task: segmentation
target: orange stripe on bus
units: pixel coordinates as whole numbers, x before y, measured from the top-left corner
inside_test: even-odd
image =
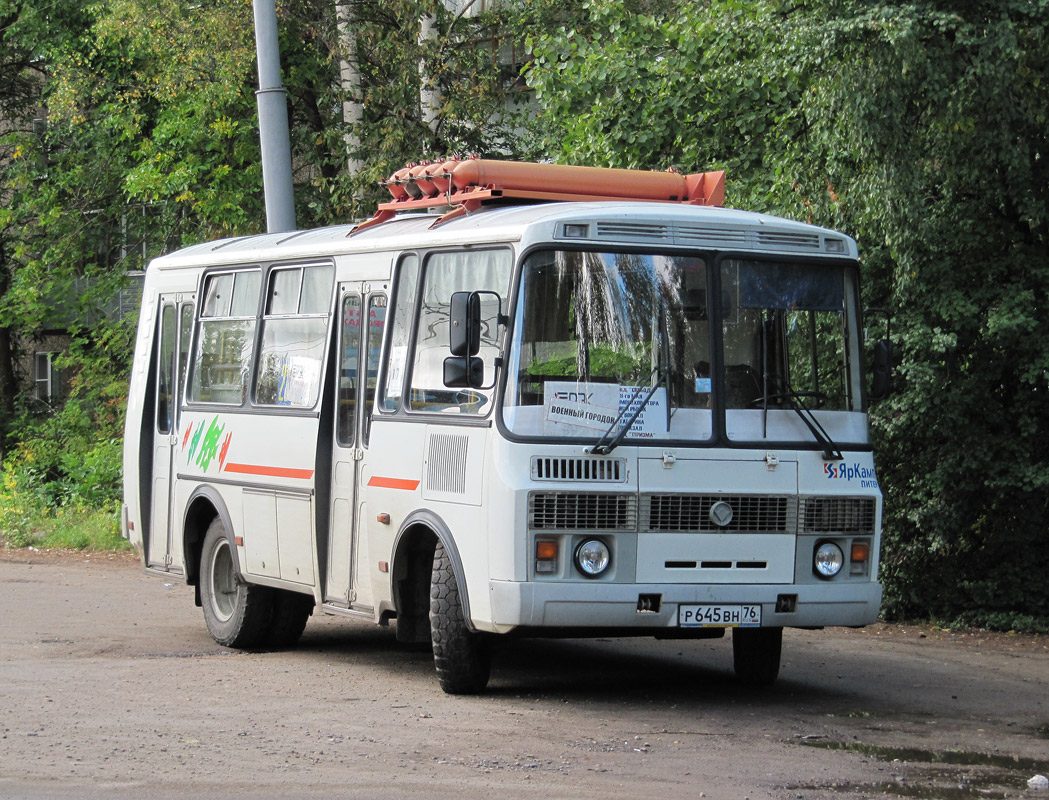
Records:
[[[227,463],[224,468],[225,472],[271,477],[288,478],[308,480],[313,477],[315,471],[307,469],[301,469],[232,463]]]
[[[420,480],[399,479],[374,476],[369,480],[368,485],[383,488],[389,488],[413,491],[419,486]]]

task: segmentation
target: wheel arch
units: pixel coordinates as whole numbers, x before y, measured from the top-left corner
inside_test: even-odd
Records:
[[[230,545],[236,576],[240,579],[243,574],[235,541],[232,519],[221,495],[213,486],[202,485],[194,489],[187,503],[183,526],[183,554],[186,584],[197,586],[197,604],[200,605],[199,586],[199,571],[200,559],[204,541],[209,525],[217,516],[221,521]]]
[[[393,543],[391,569],[391,589],[398,622],[398,639],[402,641],[429,641],[429,590],[435,548],[438,541],[442,544],[451,563],[460,596],[464,618],[469,629],[474,631],[470,618],[470,603],[462,560],[449,527],[440,516],[428,509],[420,509],[409,515],[400,526]]]

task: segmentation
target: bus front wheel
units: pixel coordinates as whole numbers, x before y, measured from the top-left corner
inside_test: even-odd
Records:
[[[431,581],[429,617],[435,667],[441,687],[448,694],[475,694],[483,691],[489,681],[491,662],[490,645],[481,634],[471,632],[466,625],[460,595],[451,562],[442,544],[438,542],[435,549]]]
[[[734,628],[732,636],[734,669],[737,679],[746,684],[756,686],[772,684],[776,680],[779,671],[782,645],[782,628],[772,627],[768,628]]]
[[[235,567],[235,558],[221,519],[215,518],[208,528],[202,550],[199,576],[203,611],[208,629],[215,641],[224,646],[238,648],[253,648],[261,645],[266,637],[272,614],[272,593],[267,588],[243,583],[238,580]]]

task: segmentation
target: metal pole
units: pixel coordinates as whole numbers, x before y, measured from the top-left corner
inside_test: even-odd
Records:
[[[258,110],[267,230],[272,233],[296,230],[290,140],[288,125],[286,93],[281,83],[275,0],[253,0],[259,79],[259,89],[256,93]]]

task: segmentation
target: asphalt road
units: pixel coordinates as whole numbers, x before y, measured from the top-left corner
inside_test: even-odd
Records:
[[[489,693],[479,697],[450,697],[439,691],[428,651],[399,646],[390,630],[324,615],[312,618],[298,648],[288,652],[240,653],[213,643],[187,586],[145,575],[137,562],[125,556],[0,551],[0,798],[423,798],[734,798],[1049,797],[1025,785],[1035,773],[1049,774],[1049,637],[936,631],[930,628],[878,625],[862,630],[786,631],[781,679],[772,689],[753,690],[734,683],[730,641],[623,640],[513,641],[497,653]]]

